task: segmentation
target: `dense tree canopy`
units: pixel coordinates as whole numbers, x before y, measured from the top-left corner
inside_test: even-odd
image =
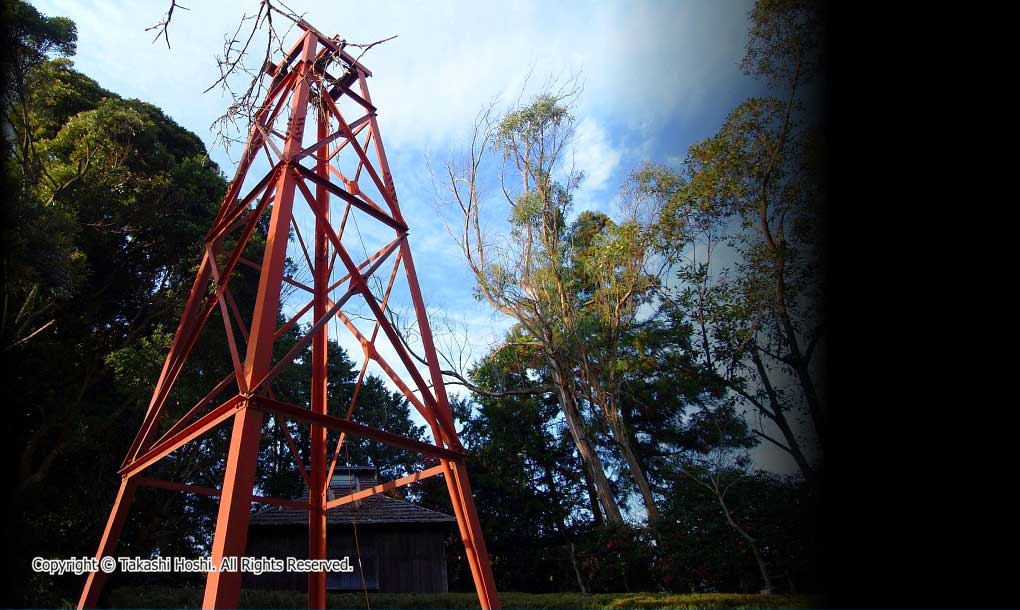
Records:
[[[5,152],[3,171],[8,188],[3,221],[3,309],[1,350],[16,362],[5,382],[7,415],[13,423],[7,448],[15,465],[4,533],[13,604],[57,605],[78,595],[81,577],[53,578],[31,572],[31,556],[71,557],[92,555],[117,487],[116,471],[140,424],[194,278],[204,237],[226,191],[226,180],[199,139],[149,103],[117,96],[74,68],[75,28],[71,20],[42,16],[28,4],[15,2],[3,5],[15,27],[4,30],[15,50],[5,67],[16,74],[4,96]],[[121,545],[124,554],[194,556],[207,552],[216,510],[215,498],[141,489]],[[181,415],[230,371],[226,340],[216,311],[208,323],[168,403],[168,420]],[[220,487],[227,431],[219,429],[166,457],[151,474],[181,482]],[[370,374],[359,395],[358,421],[418,439],[424,429],[411,423],[408,403]],[[266,492],[297,497],[302,482],[277,422],[271,421],[261,453],[258,485]],[[353,440],[339,464],[375,464],[386,479],[423,467],[418,456]],[[349,403],[357,370],[339,345],[330,344],[331,410]],[[275,383],[278,393],[297,405],[310,403],[307,353]],[[240,307],[252,308],[258,273],[245,267],[236,273],[231,289]],[[263,221],[244,254],[259,259],[266,227]],[[276,349],[286,351],[305,330],[297,326],[281,338]],[[297,447],[306,448],[306,429],[288,423]]]
[[[574,532],[574,564],[598,559],[586,554],[595,542],[614,549],[622,577],[605,579],[616,570],[603,565],[602,579],[577,569],[579,589],[653,587],[677,590],[786,589],[814,586],[808,565],[814,538],[809,524],[823,467],[826,409],[823,354],[825,342],[824,227],[824,138],[812,84],[823,75],[824,6],[796,0],[760,0],[754,7],[743,70],[769,87],[775,96],[747,99],[731,112],[716,134],[691,146],[679,165],[644,164],[635,169],[621,191],[615,216],[574,198],[584,177],[559,163],[573,143],[576,81],[552,85],[500,112],[494,104],[482,110],[462,157],[448,160],[441,182],[452,233],[476,278],[478,297],[512,320],[515,328],[473,370],[475,408],[464,416],[469,429],[500,420],[493,403],[525,420],[520,406],[539,399],[560,405],[549,416],[570,432],[593,525],[606,513],[609,528]],[[748,453],[762,442],[791,455],[802,476],[780,480],[752,469]],[[535,535],[533,545],[550,550],[555,541]],[[492,436],[474,442],[511,443]],[[506,225],[484,223],[503,214]],[[490,189],[503,194],[494,200],[482,194]]]

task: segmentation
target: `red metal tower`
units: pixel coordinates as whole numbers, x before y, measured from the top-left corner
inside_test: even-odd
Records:
[[[97,558],[113,555],[138,484],[220,497],[212,551],[213,564],[219,566],[223,557],[244,556],[251,502],[297,507],[309,512],[309,559],[326,558],[326,511],[371,495],[440,474],[445,479],[482,609],[500,607],[464,464],[464,450],[457,436],[409,246],[407,225],[401,214],[366,80],[372,73],[346,52],[337,37],[329,39],[303,21],[301,38],[279,63],[265,68],[273,80],[258,111],[237,171],[205,241],[205,254],[142,424],[120,470],[121,484],[98,549]],[[329,501],[328,484],[347,433],[438,458],[439,466]],[[217,307],[225,326],[233,371],[187,413],[155,439],[167,399],[203,326]],[[281,426],[310,491],[308,502],[252,495],[264,416],[311,425],[311,461],[308,475],[286,426]],[[376,362],[430,426],[434,445],[355,423],[352,416],[369,361]],[[143,477],[142,472],[169,454],[230,419],[232,428],[221,490]],[[338,319],[361,345],[364,357],[354,396],[343,418],[327,413],[327,354],[329,321]],[[384,312],[399,275],[405,277],[430,378],[418,373],[414,360]],[[310,410],[277,400],[270,382],[311,344],[312,352],[312,393]],[[237,607],[241,572],[209,572],[203,604],[205,608]],[[260,271],[256,301],[248,326],[228,286],[238,263]],[[352,256],[349,236],[345,246],[345,227],[359,215],[365,228],[394,237],[359,263]],[[292,226],[313,279],[311,287],[285,275],[289,231]],[[311,328],[287,354],[273,362],[274,342],[311,310]],[[284,284],[309,294],[311,299],[279,328],[277,318]],[[242,253],[261,217],[271,209],[262,263],[246,260]],[[295,214],[295,201],[306,203],[314,218],[315,231],[312,251],[308,252]],[[94,607],[107,576],[101,571],[89,575],[77,607]],[[325,608],[325,572],[309,574],[309,608]],[[361,329],[344,307],[360,301],[374,318],[371,331]],[[271,169],[242,196],[250,168],[263,152]],[[392,267],[382,296],[374,294],[367,282],[389,260]],[[381,355],[377,339],[396,355],[405,374],[401,374]],[[316,129],[310,144],[304,144],[308,111],[313,110]],[[341,434],[330,459],[327,430]],[[344,209],[338,226],[330,212],[331,201]],[[338,79],[326,70],[331,64],[347,68]],[[340,107],[360,116],[348,123]],[[224,396],[231,396],[216,407],[207,408]],[[234,324],[238,327],[244,343],[235,337]]]

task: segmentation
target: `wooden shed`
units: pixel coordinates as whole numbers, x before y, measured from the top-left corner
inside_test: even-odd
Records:
[[[456,522],[454,517],[382,494],[377,495],[327,511],[327,559],[349,558],[354,571],[350,573],[328,573],[326,587],[330,591],[361,590],[363,585],[354,536],[356,527],[357,543],[364,572],[364,585],[370,591],[435,593],[448,591],[445,543],[448,533],[454,529]],[[308,558],[308,513],[301,509],[273,506],[253,514],[250,521],[246,554],[251,557]],[[330,483],[330,499],[378,484],[375,467],[338,467]],[[274,589],[307,590],[308,578],[306,573],[281,572],[257,575],[243,574],[243,587],[250,589]],[[309,498],[306,489],[303,499]]]

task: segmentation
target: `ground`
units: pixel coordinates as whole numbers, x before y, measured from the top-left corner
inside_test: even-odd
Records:
[[[586,595],[574,593],[537,594],[500,592],[502,605],[506,608],[551,609],[575,609],[658,608],[678,609],[809,608],[820,606],[820,600],[807,595],[757,595],[720,593],[702,594],[624,593]],[[114,608],[197,608],[201,606],[202,590],[194,588],[145,587],[122,587],[111,591],[110,602]],[[429,594],[378,594],[369,593],[370,608],[424,609],[429,608],[478,608],[477,595],[470,593]],[[301,592],[265,592],[243,591],[238,606],[242,608],[307,608],[307,597]],[[366,608],[364,594],[358,593],[328,594],[327,608]]]

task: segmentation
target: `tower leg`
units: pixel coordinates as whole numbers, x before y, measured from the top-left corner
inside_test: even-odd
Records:
[[[224,557],[240,557],[244,554],[249,521],[252,493],[256,469],[263,414],[260,410],[249,407],[247,401],[234,417],[233,425],[212,548],[213,567],[217,570],[208,574],[202,608],[237,608],[241,581],[241,571],[218,571]]]
[[[122,481],[108,520],[96,556],[97,560],[114,554],[133,499],[136,486],[133,477],[124,477]],[[104,571],[97,571],[89,574],[84,588],[76,608],[95,608],[108,576]]]
[[[444,474],[464,544],[469,564],[483,610],[498,609],[500,605],[488,556],[463,463],[444,462]],[[433,384],[437,403],[434,416],[445,420],[452,431],[453,420],[424,304],[422,299],[415,269],[408,242],[404,240],[401,244],[401,253],[408,279],[408,283]],[[438,445],[444,436],[437,421],[431,428]],[[459,440],[447,439],[459,445]]]
[[[475,546],[473,530],[465,514],[463,505],[454,479],[452,462],[442,461],[444,468],[444,475],[458,527],[464,545],[466,557],[482,610],[488,610],[493,607],[489,603],[490,596],[485,585],[485,580],[481,573],[481,568],[479,564]]]
[[[485,591],[489,608],[497,609],[501,607],[496,588],[487,550],[481,529],[470,485],[464,464],[460,463],[451,463],[457,488],[461,499],[465,518],[474,542],[474,550],[479,573],[485,586]]]
[[[326,495],[326,471],[327,431],[325,427],[312,424],[311,429],[311,468],[309,502],[309,559],[326,559],[327,546]],[[327,314],[327,290],[329,282],[329,261],[327,229],[329,218],[329,192],[318,184],[315,196],[316,204],[320,211],[316,216],[316,228],[314,248],[314,319],[319,320]],[[327,374],[328,332],[328,323],[312,341],[312,411],[327,415],[328,397]],[[308,579],[308,606],[311,610],[326,608],[326,572],[309,572]],[[317,123],[317,138],[321,140],[328,136],[328,130],[323,113],[319,111]],[[325,152],[318,154],[316,172],[328,181]]]

